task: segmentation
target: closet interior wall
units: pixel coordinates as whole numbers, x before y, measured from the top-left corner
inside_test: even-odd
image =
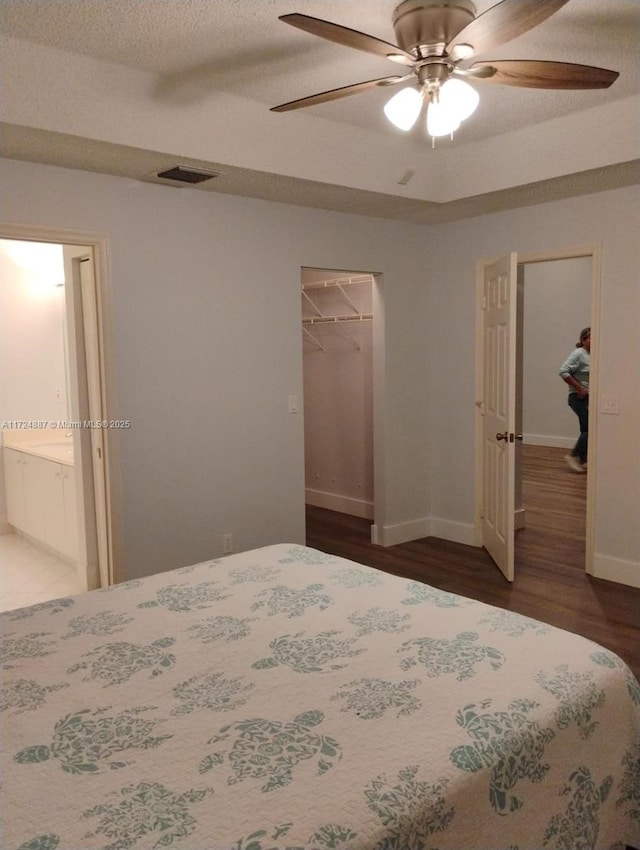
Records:
[[[306,503],[373,520],[374,503],[373,482],[373,410],[372,349],[373,329],[372,300],[373,274],[303,268],[301,293],[302,311]]]

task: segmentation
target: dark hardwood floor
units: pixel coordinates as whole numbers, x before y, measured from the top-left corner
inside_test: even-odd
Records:
[[[586,576],[584,568],[586,476],[571,472],[563,461],[564,450],[523,446],[523,503],[526,510],[526,527],[516,532],[516,578],[512,584],[507,582],[484,549],[454,543],[436,538],[428,538],[386,548],[370,544],[370,521],[320,508],[307,506],[307,545],[317,549],[526,615],[589,638],[606,647],[623,658],[640,682],[640,589]]]

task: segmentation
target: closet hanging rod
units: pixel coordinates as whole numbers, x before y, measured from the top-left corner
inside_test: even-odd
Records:
[[[362,275],[358,275],[321,281],[310,282],[302,284],[302,290],[333,287],[354,284],[373,283],[373,275],[369,274],[364,274]]]
[[[312,324],[331,323],[350,322],[369,321],[373,319],[373,314],[357,314],[359,315],[327,316],[303,317],[302,320],[303,325],[307,324],[314,325]]]

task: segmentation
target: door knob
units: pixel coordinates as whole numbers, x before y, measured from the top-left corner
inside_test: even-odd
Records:
[[[496,436],[496,440],[501,441],[508,441],[509,435],[508,431],[503,432],[505,433],[497,433]]]

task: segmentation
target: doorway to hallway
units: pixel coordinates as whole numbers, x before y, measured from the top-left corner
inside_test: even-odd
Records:
[[[480,261],[476,281],[477,306],[476,433],[476,541],[488,549],[509,581],[514,580],[516,528],[527,527],[527,513],[522,486],[522,451],[526,444],[562,448],[566,454],[577,438],[575,425],[566,401],[566,388],[558,375],[559,366],[573,347],[581,327],[590,325],[597,347],[599,288],[599,250],[595,248],[544,255],[512,254],[508,263]],[[595,502],[595,475],[593,469],[586,477],[586,514],[583,568],[590,574],[593,570],[593,537]],[[595,413],[592,409],[590,416],[590,454],[595,456]],[[596,398],[597,348],[592,360],[591,391]],[[573,474],[562,460],[557,469],[560,480]],[[527,291],[524,284],[527,268],[534,268],[539,278],[532,274]],[[496,410],[501,428],[491,427]],[[489,326],[487,320],[494,308],[499,308]],[[537,348],[537,357],[531,355],[534,344]],[[525,291],[531,294],[527,308]],[[577,315],[577,301],[583,313]],[[577,279],[569,282],[577,269]]]

